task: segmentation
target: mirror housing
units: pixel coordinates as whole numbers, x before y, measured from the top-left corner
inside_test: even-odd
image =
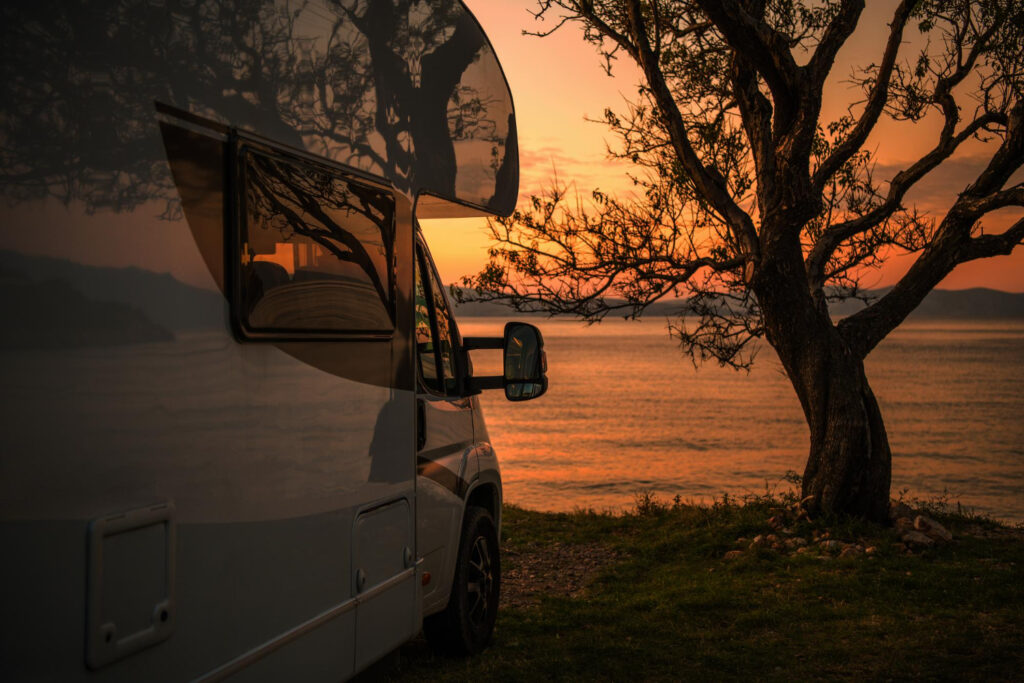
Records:
[[[502,349],[504,359],[502,376],[474,377],[469,379],[469,387],[474,394],[485,389],[503,388],[507,399],[511,401],[522,401],[540,397],[548,389],[546,353],[543,347],[543,338],[538,328],[531,324],[519,322],[508,322],[505,326],[503,338],[464,338],[464,347],[467,351],[481,349]]]
[[[503,350],[504,360],[504,386],[506,398],[512,401],[528,400],[539,397],[546,392],[548,384],[546,376],[547,365],[542,336],[539,329],[534,325],[518,322],[510,322],[505,325]]]

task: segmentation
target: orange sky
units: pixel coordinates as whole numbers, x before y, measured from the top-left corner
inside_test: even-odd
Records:
[[[595,188],[613,192],[625,189],[625,165],[609,163],[605,155],[605,141],[613,141],[603,124],[586,122],[585,118],[599,118],[607,106],[621,110],[623,101],[635,92],[637,70],[621,60],[613,79],[606,76],[592,47],[583,42],[578,29],[571,25],[544,39],[521,35],[524,29],[537,30],[538,26],[527,10],[536,7],[536,0],[465,0],[491,39],[509,81],[515,102],[520,143],[521,197],[529,196],[551,181],[555,168],[561,181],[572,181],[583,193]],[[488,242],[484,219],[423,221],[423,228],[443,279],[450,282],[479,270],[485,261]],[[894,1],[875,0],[862,18],[861,26],[841,53],[826,95],[823,117],[838,116],[856,95],[845,82],[852,66],[879,59]],[[869,142],[877,157],[876,176],[887,179],[933,143],[937,122],[926,120],[918,124],[882,123]],[[985,163],[983,146],[975,143],[935,171],[908,197],[921,208],[941,212]],[[963,264],[939,286],[948,289],[988,287],[1010,291],[1024,291],[1024,246],[1012,255]],[[865,279],[868,286],[890,285],[909,265],[913,257],[902,257]],[[985,220],[990,231],[1000,231],[1021,211]]]

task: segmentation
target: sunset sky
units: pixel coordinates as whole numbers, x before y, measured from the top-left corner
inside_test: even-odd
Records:
[[[551,21],[539,25],[528,11],[536,7],[536,0],[464,0],[486,30],[504,67],[515,101],[519,133],[522,199],[548,185],[556,172],[561,181],[574,183],[583,194],[597,188],[613,193],[627,190],[626,165],[609,163],[605,154],[606,144],[614,141],[604,125],[585,120],[600,118],[606,106],[623,111],[624,101],[635,94],[638,71],[621,59],[612,78],[605,75],[593,47],[585,43],[577,26],[567,26],[547,39],[521,35],[524,29],[533,31],[551,26]],[[824,119],[836,118],[860,94],[845,83],[852,67],[879,60],[887,33],[887,22],[895,3],[887,0],[870,3],[858,30],[840,54],[826,97]],[[442,277],[448,282],[478,271],[484,263],[489,242],[484,219],[425,221],[424,228]],[[887,179],[916,159],[932,144],[938,127],[936,119],[914,124],[881,123],[868,144],[876,153],[876,176]],[[921,208],[941,212],[986,163],[984,145],[973,143],[927,177],[908,197]],[[1024,291],[1024,248],[1018,248],[1013,255],[963,264],[939,286],[948,289],[988,287],[1010,291]],[[910,265],[913,257],[903,257],[864,280],[869,287],[890,285]],[[995,233],[1008,226],[1019,211],[985,219],[985,226]]]

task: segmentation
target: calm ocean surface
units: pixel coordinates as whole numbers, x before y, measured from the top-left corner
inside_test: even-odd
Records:
[[[762,493],[767,486],[787,488],[780,479],[789,469],[802,474],[808,447],[807,429],[795,395],[771,349],[765,346],[749,376],[708,364],[696,370],[667,333],[664,320],[637,322],[611,320],[589,327],[575,321],[537,319],[548,349],[550,389],[543,398],[527,403],[508,403],[499,392],[485,392],[483,399],[490,436],[501,459],[506,501],[530,508],[555,511],[580,507],[617,510],[632,505],[635,491],[652,490],[665,501],[678,494],[685,499],[708,501],[723,494]],[[952,496],[967,507],[1012,522],[1024,522],[1024,322],[998,321],[934,321],[905,324],[880,345],[867,360],[868,377],[881,404],[893,453],[893,496],[906,489],[910,497]],[[503,319],[462,317],[459,327],[465,336],[501,335]],[[500,371],[500,353],[477,350],[473,355],[477,375]]]

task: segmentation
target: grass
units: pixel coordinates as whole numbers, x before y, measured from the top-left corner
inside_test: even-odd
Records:
[[[422,640],[404,646],[375,677],[397,680],[570,680],[865,679],[1022,680],[1024,674],[1024,544],[1019,533],[988,520],[935,503],[926,510],[954,533],[955,541],[907,554],[894,530],[850,519],[796,520],[789,507],[793,497],[771,495],[710,505],[664,504],[642,494],[633,513],[618,516],[591,512],[551,515],[508,506],[504,513],[503,541],[509,570],[521,559],[572,546],[608,548],[615,559],[598,572],[580,596],[548,595],[531,604],[501,611],[492,647],[471,659],[448,659],[434,655]],[[749,547],[748,539],[778,531],[782,538],[806,538],[811,546],[801,553]],[[873,554],[840,559],[814,543],[821,536],[878,548]],[[744,549],[739,559],[723,559],[726,551]]]

